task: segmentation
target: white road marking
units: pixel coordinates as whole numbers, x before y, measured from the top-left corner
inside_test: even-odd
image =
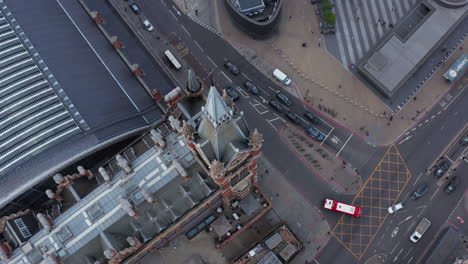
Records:
[[[443,109],[444,111],[457,99],[459,95],[465,91],[465,88],[464,88],[448,103]]]
[[[258,87],[262,92],[269,96],[272,96],[270,94],[266,92],[263,88],[259,87]]]
[[[268,87],[269,89],[276,93],[277,91],[272,88],[269,86]]]
[[[328,134],[327,134],[325,138],[320,145],[324,145],[323,144],[327,139],[334,129],[333,127]]]
[[[200,50],[204,52],[204,51],[200,44],[195,40],[194,41],[196,45],[197,45]]]
[[[344,148],[351,138],[352,138],[353,134],[351,134],[346,141],[339,151],[336,155],[337,157],[339,155]]]
[[[400,243],[400,241],[398,241],[398,242],[395,246],[390,253],[390,254],[394,254],[393,253],[396,249],[397,247]]]
[[[412,256],[407,263],[408,264],[412,261],[413,257],[414,256]]]
[[[131,98],[129,95],[108,67],[88,40],[72,18],[64,7],[59,0],[56,0],[64,12],[73,24],[80,34],[84,39],[88,45],[92,50],[109,73],[117,84],[127,97],[135,108],[136,108],[138,112],[142,112],[141,111]]]
[[[412,217],[413,216],[409,216],[403,220],[402,221],[398,223],[398,226],[405,222],[406,221],[410,220]]]
[[[172,7],[176,12],[180,17],[181,15],[181,13],[177,10],[175,6],[172,6]]]
[[[402,259],[405,259],[409,254],[413,248],[412,246],[403,257]]]
[[[167,7],[167,4],[162,0],[161,0],[162,4]]]
[[[415,208],[417,209],[422,208],[420,212],[418,213],[417,217],[419,217],[425,209],[427,206],[422,206]]]
[[[266,111],[261,112],[256,106],[260,105],[264,107],[266,109],[268,109],[260,103],[256,104],[254,104],[251,102],[249,102],[254,109],[261,115],[265,114],[265,113],[269,112],[269,110],[264,110]]]
[[[170,9],[169,12],[173,17],[177,22],[178,20],[178,19]]]
[[[431,197],[430,200],[432,200],[438,192],[440,189],[441,188],[438,188]],[[418,214],[418,216],[419,216],[419,215]]]
[[[443,156],[448,159],[452,164],[455,162],[446,155]]]
[[[243,72],[240,73],[247,79],[250,80],[250,78]]]
[[[182,25],[181,26],[186,33],[190,36],[191,36],[191,35],[187,29]],[[197,44],[200,48],[201,50],[201,48],[198,44],[197,42]]]
[[[232,80],[226,75],[227,74],[223,72],[225,71],[220,71],[225,78],[231,83],[232,83]]]
[[[208,56],[207,55],[208,60],[213,64],[215,68],[217,67],[216,63]]]
[[[393,260],[393,262],[397,261],[400,254],[402,253],[403,249],[404,248],[402,248]]]
[[[407,137],[398,143],[399,145],[410,139],[412,136],[409,136]]]
[[[316,259],[313,259],[315,263],[320,264]]]
[[[248,98],[249,98],[249,94],[239,87],[236,87],[236,90],[243,96],[241,97]]]
[[[285,119],[284,119],[275,113],[274,114],[275,116],[281,120],[283,121],[281,122],[285,122]]]
[[[262,96],[258,96],[262,99],[262,102],[267,103],[268,101],[264,98]]]
[[[421,172],[414,183],[413,184],[414,187],[420,178],[422,174],[422,172]]]

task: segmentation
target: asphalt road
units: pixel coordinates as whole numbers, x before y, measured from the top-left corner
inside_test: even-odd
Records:
[[[213,71],[213,79],[219,87],[231,86],[237,87],[241,97],[235,104],[244,112],[247,123],[258,128],[263,134],[265,141],[263,152],[271,162],[275,164],[300,193],[316,207],[320,207],[324,197],[329,197],[347,202],[352,200],[352,196],[340,196],[325,184],[302,163],[285,143],[281,141],[277,134],[278,129],[282,127],[286,119],[284,115],[276,112],[268,106],[267,101],[275,96],[276,90],[284,91],[280,86],[259,72],[221,37],[186,17],[169,1],[144,1],[136,1],[161,34],[167,37],[174,36],[180,39],[198,61],[209,72]],[[417,175],[425,170],[437,157],[467,121],[466,108],[463,104],[466,100],[466,92],[452,97],[452,101],[442,106],[447,110],[441,111],[438,106],[428,112],[428,118],[433,120],[407,134],[402,143],[397,146],[412,175],[411,179],[400,197],[407,197],[415,181],[420,180]],[[327,137],[323,146],[357,168],[366,181],[387,148],[371,146],[343,127],[322,116],[322,124],[319,128]],[[317,259],[317,263],[360,263],[342,245],[332,238]],[[423,213],[435,223],[431,232],[436,232],[437,226],[444,222],[449,212],[454,208],[446,205],[448,200],[457,199],[460,191],[444,198],[432,200],[433,210],[425,209]],[[378,241],[384,238],[394,222],[385,222],[371,243],[362,262],[372,255]],[[249,78],[262,89],[260,96],[251,95],[241,86]],[[408,254],[405,258],[417,258],[429,244],[430,239],[419,241],[412,255]],[[226,59],[237,65],[243,74],[234,76],[226,71],[223,66]],[[293,103],[290,109],[301,117],[305,107],[295,98],[289,96]],[[341,215],[331,212],[324,212],[328,222],[333,226]],[[340,143],[336,146],[330,140],[335,134]],[[408,209],[422,205],[422,201],[408,205]],[[429,197],[436,197],[445,194],[439,191]],[[392,247],[388,255],[398,253],[399,247],[391,253]],[[442,213],[435,211],[442,207],[444,208]],[[414,216],[411,221],[417,221],[418,217]],[[399,235],[403,236],[408,233],[402,231]],[[434,186],[431,191],[438,190]],[[438,130],[433,127],[445,128]],[[392,243],[389,239],[386,243]]]

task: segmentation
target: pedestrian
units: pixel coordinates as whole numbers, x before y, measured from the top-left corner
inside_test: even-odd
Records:
[[[393,24],[390,23],[389,25],[390,26],[388,27],[393,29],[394,28]]]
[[[289,20],[293,19],[292,18],[292,16],[289,16]]]
[[[381,21],[379,17],[378,21],[380,24]]]
[[[320,47],[320,41],[318,44],[318,47]]]
[[[360,17],[357,17],[356,20],[359,21]]]
[[[341,88],[342,87],[340,83],[338,86],[338,88]]]
[[[198,9],[195,9],[195,15],[198,16]]]

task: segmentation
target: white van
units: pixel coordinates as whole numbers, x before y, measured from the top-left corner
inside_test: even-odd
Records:
[[[284,84],[286,85],[290,85],[291,81],[291,79],[284,73],[278,69],[275,69],[273,72],[273,76]]]
[[[181,65],[172,53],[168,50],[167,49],[164,53],[167,58],[176,69],[178,70],[182,67]]]

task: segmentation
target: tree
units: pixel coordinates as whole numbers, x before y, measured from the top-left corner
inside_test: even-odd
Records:
[[[336,17],[337,16],[330,11],[325,11],[323,15],[323,19],[326,23],[331,25],[335,25],[336,21],[335,22]]]

